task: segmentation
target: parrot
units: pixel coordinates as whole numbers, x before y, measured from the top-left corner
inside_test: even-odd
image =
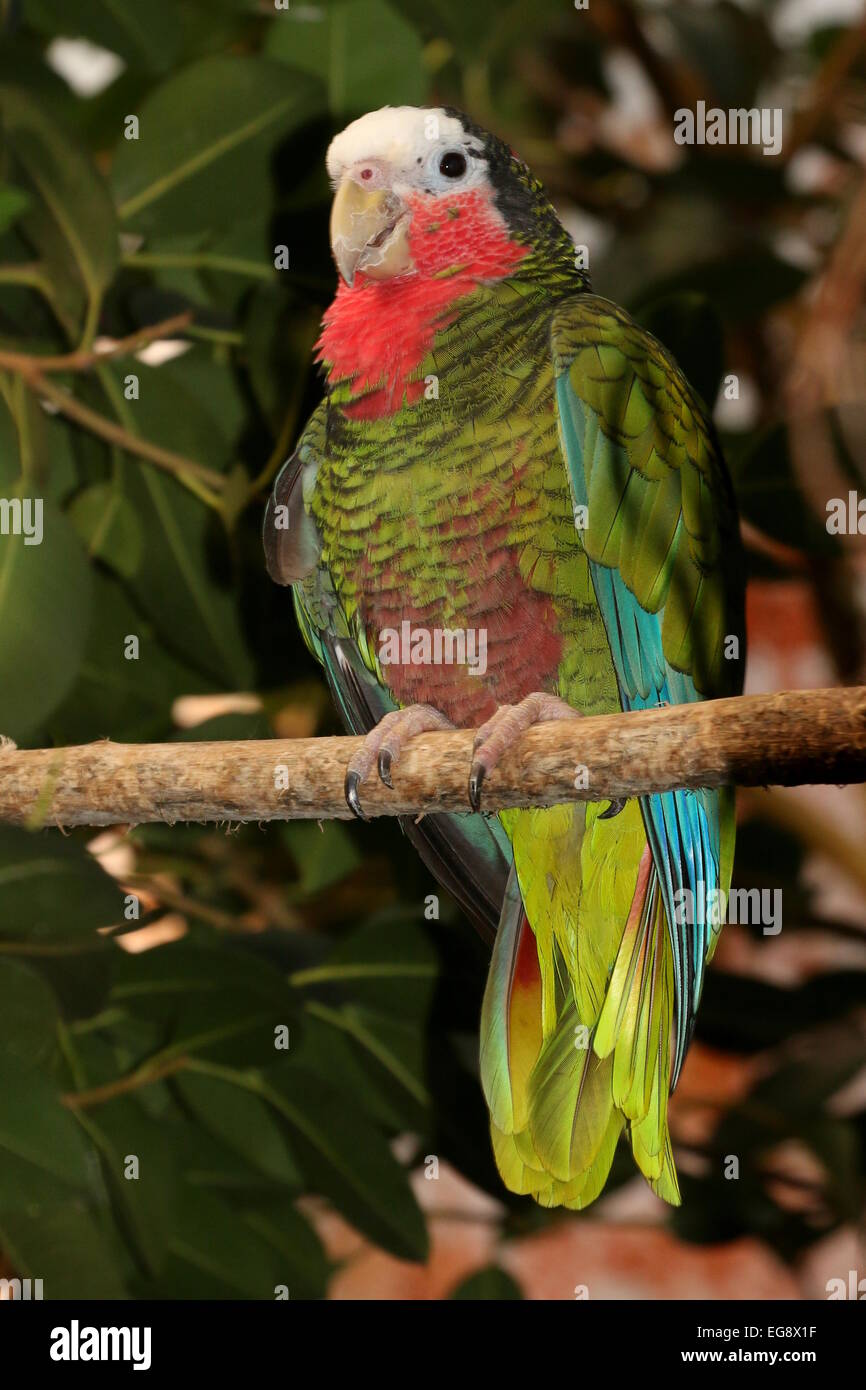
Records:
[[[741,692],[745,633],[739,526],[732,488],[709,413],[668,350],[615,303],[592,292],[584,261],[540,182],[510,145],[453,107],[388,106],[355,119],[332,139],[325,158],[333,193],[329,238],[339,280],[314,351],[324,380],[324,395],[275,481],[262,524],[268,574],[291,588],[301,634],[324,673],[344,726],[364,739],[346,769],[345,800],[362,820],[364,783],[377,776],[388,788],[405,743],[420,732],[457,727],[475,729],[465,812],[401,818],[403,830],[430,870],[493,947],[480,1015],[480,1072],[495,1162],[505,1187],[544,1206],[583,1210],[603,1192],[621,1139],[656,1196],[676,1206],[681,1200],[668,1120],[668,1098],[680,1076],[731,878],[735,830],[733,788],[663,791],[615,801],[591,798],[543,808],[484,809],[484,784],[507,748],[534,724],[698,701]]]

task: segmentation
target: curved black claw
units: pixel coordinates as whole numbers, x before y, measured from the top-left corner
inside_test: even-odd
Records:
[[[471,767],[468,788],[469,800],[473,810],[477,812],[481,811],[481,790],[486,774],[486,769],[483,764],[475,762]]]
[[[386,747],[383,747],[378,754],[377,764],[379,777],[382,781],[389,789],[393,789],[393,785],[391,776],[392,758],[392,751]]]
[[[612,799],[607,809],[603,812],[599,814],[598,819],[611,819],[618,815],[623,809],[627,802],[627,798]]]
[[[364,812],[359,800],[358,791],[361,780],[361,774],[353,770],[349,770],[346,774],[344,785],[344,793],[347,804],[355,816],[364,821],[369,819]]]

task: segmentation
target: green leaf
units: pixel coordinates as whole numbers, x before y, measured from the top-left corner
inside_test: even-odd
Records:
[[[204,58],[168,79],[141,105],[139,140],[121,141],[113,168],[113,182],[121,218],[140,232],[197,230],[206,225],[210,230],[237,219],[252,206],[270,201],[270,158],[275,145],[321,109],[320,85],[304,73],[287,73],[283,65],[247,56],[213,56]]]
[[[4,489],[9,489],[15,485],[21,476],[20,442],[18,430],[15,419],[4,397],[0,393],[0,484]]]
[[[216,1197],[188,1185],[183,1192],[176,1226],[171,1239],[169,1260],[161,1273],[154,1293],[161,1298],[232,1298],[273,1299],[280,1269],[278,1257],[272,1246],[251,1229],[238,1213]]]
[[[143,1016],[165,1021],[175,1018],[191,998],[236,994],[270,1003],[277,1002],[288,1004],[288,992],[281,974],[246,951],[226,948],[218,944],[194,945],[181,941],[157,947],[137,956],[118,955],[113,998],[124,1005],[129,1003]]]
[[[76,100],[67,84],[46,62],[43,48],[21,33],[21,27],[13,34],[11,25],[7,23],[3,32],[3,39],[0,45],[0,83],[10,83],[38,97],[41,104],[62,127],[75,125]]]
[[[300,1185],[300,1175],[281,1131],[267,1107],[256,1095],[231,1083],[228,1079],[192,1069],[179,1072],[175,1078],[176,1088],[203,1126],[214,1133],[266,1176],[295,1187]]]
[[[289,845],[300,872],[299,892],[306,898],[336,884],[358,868],[361,858],[353,840],[345,828],[338,822],[319,823],[298,821],[284,824],[279,828]]]
[[[423,1260],[428,1254],[428,1238],[424,1219],[403,1169],[394,1158],[386,1139],[348,1099],[290,1062],[270,1071],[259,1090],[287,1121],[298,1158],[311,1189],[326,1195],[350,1222],[384,1248],[402,1259]]]
[[[190,727],[173,731],[172,741],[187,742],[251,739],[269,739],[272,735],[272,728],[266,716],[260,711],[246,713],[238,711],[212,717]]]
[[[165,1260],[177,1216],[179,1178],[169,1128],[153,1120],[132,1097],[120,1096],[104,1104],[77,1112],[78,1122],[101,1156],[108,1189],[116,1206],[119,1222],[128,1235],[143,1266],[153,1274],[158,1273]],[[127,1176],[130,1157],[138,1159],[138,1176]]]
[[[80,668],[90,615],[91,595],[90,574],[78,539],[66,518],[50,503],[42,500],[42,540],[30,545],[25,534],[0,535],[0,731],[18,741],[35,729],[61,701],[74,682]],[[32,530],[39,518],[34,497],[21,499],[22,523],[27,520],[25,501],[31,506],[30,525]]]
[[[244,328],[247,366],[251,385],[258,404],[275,436],[283,425],[287,408],[285,383],[288,379],[301,385],[310,372],[312,361],[312,346],[318,336],[319,312],[299,302],[279,285],[261,283],[250,295],[247,301]]]
[[[5,1063],[26,1070],[33,1068],[48,1069],[56,1055],[59,1014],[57,1002],[49,985],[29,966],[8,957],[0,956],[0,1017],[3,1021],[0,1037],[0,1067]]]
[[[498,1266],[490,1265],[465,1279],[452,1292],[450,1297],[455,1300],[498,1300],[513,1301],[522,1299],[523,1295],[519,1285],[508,1273]]]
[[[121,1299],[128,1296],[121,1271],[121,1256],[116,1237],[102,1228],[84,1205],[77,1201],[55,1202],[42,1206],[33,1204],[13,1210],[0,1210],[0,1244],[21,1276],[42,1279],[44,1299]]]
[[[394,1020],[370,1010],[351,1005],[338,1009],[311,1002],[307,1007],[318,1019],[341,1032],[368,1055],[418,1106],[425,1107],[430,1101],[423,1077],[424,1041],[417,1021]]]
[[[0,934],[33,943],[62,942],[122,921],[122,896],[115,882],[77,840],[62,837],[58,831],[30,832],[3,824],[0,828]],[[108,944],[94,934],[92,942],[95,949],[109,949]]]
[[[25,191],[11,185],[2,185],[0,189],[0,232],[4,231],[15,222],[30,205],[31,199]]]
[[[165,650],[150,623],[133,607],[118,581],[98,571],[93,574],[93,617],[77,679],[63,702],[50,716],[46,726],[56,744],[81,743],[108,736],[117,741],[157,741],[170,737],[175,731],[172,715],[173,702],[179,694],[195,694],[213,690],[213,683]],[[132,634],[139,637],[138,660],[127,659],[127,637]]]
[[[268,285],[277,284],[280,295],[286,294],[274,266],[275,229],[270,197],[265,196],[246,214],[238,213],[238,221],[211,229],[204,227],[182,235],[155,235],[148,238],[146,251],[138,253],[131,262],[132,266],[157,278],[160,289],[194,302],[209,305],[222,317],[233,319],[241,312],[243,300],[250,294],[251,284]],[[247,404],[222,369],[227,391],[220,401],[209,400],[210,407],[220,407],[236,400],[243,412]],[[200,352],[194,358],[189,354],[176,362],[183,373],[190,360],[203,360]]]
[[[131,957],[118,957],[116,978],[111,1002],[134,1009],[138,1016],[162,1020],[171,1026],[171,1051],[250,1065],[273,1063],[277,1028],[287,1026],[291,1038],[295,1017],[292,996],[279,972],[245,952],[174,943]]]
[[[27,494],[61,504],[78,485],[74,439],[76,430],[65,417],[48,415],[35,396],[24,391],[22,383],[13,397],[15,415],[0,395],[0,487],[6,497]]]
[[[71,1113],[61,1105],[58,1092],[50,1080],[39,1072],[22,1070],[14,1061],[3,1059],[0,1065],[0,1211],[22,1204],[31,1198],[41,1199],[45,1190],[41,1179],[47,1178],[67,1189],[86,1189],[90,1182],[91,1172],[87,1146]]]
[[[402,1075],[399,1081],[371,1055],[370,1051],[347,1027],[339,1026],[345,1022],[342,1013],[311,1004],[305,1013],[304,1024],[298,1043],[292,1049],[292,1061],[348,1097],[368,1115],[389,1132],[396,1133],[419,1127],[423,1122],[423,1106],[403,1082]],[[418,1054],[417,1040],[421,1030],[417,1027],[411,1040],[413,1053]],[[423,1089],[423,1078],[418,1074],[417,1082]],[[414,1081],[414,1070],[409,1073]]]
[[[61,415],[49,415],[34,396],[29,396],[26,422],[32,456],[27,476],[29,489],[59,505],[64,503],[69,494],[78,486],[78,480],[73,442],[76,427]]]
[[[124,491],[147,540],[141,561],[130,583],[131,592],[169,650],[182,660],[196,665],[201,673],[235,689],[248,687],[253,676],[239,617],[238,596],[230,581],[226,537],[214,526],[215,515],[172,476],[130,458],[124,474]],[[103,368],[102,379],[118,418],[129,431],[216,468],[227,458],[231,446],[208,410],[164,368],[148,368],[139,364],[140,396],[136,402],[124,401],[115,375]]]
[[[281,1282],[287,1285],[290,1298],[311,1299],[325,1298],[331,1267],[318,1236],[308,1222],[288,1201],[275,1201],[270,1197],[259,1209],[246,1209],[242,1215],[250,1228],[273,1248],[279,1257]]]
[[[337,944],[322,964],[297,972],[291,978],[291,983],[304,989],[321,985],[342,985],[356,1002],[397,1018],[422,1019],[429,1006],[438,971],[435,952],[416,922],[407,919],[403,910],[396,914],[370,922]]]
[[[494,0],[478,0],[471,5],[462,0],[392,0],[393,7],[403,13],[425,39],[443,38],[458,48],[466,60],[476,61],[498,32],[507,12]],[[537,18],[541,0],[536,0],[533,10],[533,20]],[[523,38],[525,32],[518,29],[516,34]],[[534,39],[536,25],[532,24]],[[557,5],[556,14],[562,13]]]
[[[116,483],[94,484],[75,497],[68,511],[69,518],[91,556],[102,560],[122,576],[131,577],[137,572],[144,551],[144,540],[137,513]]]
[[[291,9],[269,28],[265,52],[322,79],[327,87],[330,109],[335,116],[375,109],[383,105],[422,105],[429,85],[422,57],[422,42],[410,24],[385,0],[350,0],[320,8]]]
[[[113,949],[107,947],[100,936],[92,941],[94,949],[66,951],[61,946],[55,954],[40,953],[38,960],[39,972],[51,988],[60,1008],[64,1021],[69,1022],[91,1018],[104,1007],[110,984]]]
[[[202,1190],[240,1202],[261,1200],[268,1203],[280,1199],[285,1190],[242,1158],[236,1148],[232,1148],[190,1120],[175,1141],[185,1181]]]
[[[63,292],[62,280],[71,265],[83,288],[91,311],[90,328],[95,327],[95,315],[104,292],[114,276],[118,261],[119,243],[113,205],[107,189],[88,156],[30,95],[12,84],[0,84],[0,112],[7,144],[34,200],[33,208],[22,217],[19,225],[45,255],[56,286]]]
[[[195,426],[196,438],[203,436],[202,460],[221,470],[235,458],[234,446],[248,425],[248,398],[242,384],[237,380],[230,361],[222,348],[204,344],[195,344],[172,361],[169,368],[173,383],[195,403],[194,407],[201,415]]]

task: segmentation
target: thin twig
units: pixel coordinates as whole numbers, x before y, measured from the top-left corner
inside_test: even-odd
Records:
[[[184,1054],[170,1058],[155,1066],[151,1063],[147,1063],[133,1072],[116,1080],[88,1090],[64,1093],[61,1097],[61,1104],[70,1109],[83,1109],[104,1103],[118,1096],[154,1083],[183,1068],[187,1065],[188,1058]]]
[[[146,874],[130,874],[123,877],[124,886],[143,891],[155,898],[161,906],[205,922],[216,928],[233,932],[243,932],[244,924],[240,919],[172,888],[153,876]]]
[[[60,412],[94,434],[127,451],[143,458],[166,471],[179,476],[187,475],[207,483],[210,488],[219,491],[226,485],[224,476],[189,458],[140,438],[108,420],[35,372],[21,372],[21,378],[34,393],[51,401]]]
[[[145,345],[157,339],[166,339],[188,327],[193,318],[191,310],[175,315],[159,323],[143,327],[101,351],[79,349],[67,354],[41,356],[0,350],[0,367],[27,374],[41,375],[46,372],[77,372],[86,371],[110,359],[135,352]]]

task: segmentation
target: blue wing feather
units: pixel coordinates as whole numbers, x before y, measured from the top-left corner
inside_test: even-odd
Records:
[[[702,987],[705,961],[711,938],[711,904],[719,884],[720,846],[718,793],[709,789],[696,792],[678,790],[640,798],[647,836],[661,887],[673,952],[675,991],[677,1000],[675,1052],[671,1086],[676,1083],[690,1039]],[[664,605],[655,613],[647,612],[629,590],[618,569],[590,559],[590,571],[615,666],[622,706],[626,710],[649,709],[660,705],[692,702],[701,698],[690,675],[671,667],[664,654],[662,636]],[[589,506],[589,480],[596,468],[623,468],[622,449],[602,432],[597,416],[576,394],[567,371],[557,377],[556,392],[562,438],[575,505]]]

